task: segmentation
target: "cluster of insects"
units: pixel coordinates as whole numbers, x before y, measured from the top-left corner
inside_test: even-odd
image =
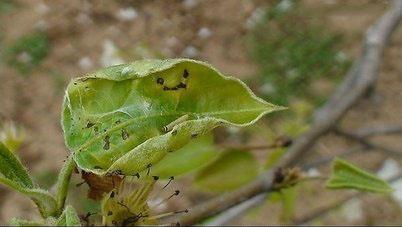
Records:
[[[178,84],[175,86],[171,87],[164,85],[165,82],[163,78],[159,77],[157,78],[156,83],[163,86],[163,90],[166,91],[174,90],[185,89],[187,88],[187,84],[185,83],[187,78],[189,77],[189,73],[187,69],[184,69],[182,77],[183,77],[183,81],[182,81]]]

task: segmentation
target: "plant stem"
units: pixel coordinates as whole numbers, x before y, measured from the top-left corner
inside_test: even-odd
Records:
[[[72,173],[75,167],[75,163],[73,159],[72,155],[68,157],[64,165],[59,174],[56,184],[56,192],[57,210],[59,214],[61,214],[63,210],[65,203],[66,198],[67,196],[68,188]]]

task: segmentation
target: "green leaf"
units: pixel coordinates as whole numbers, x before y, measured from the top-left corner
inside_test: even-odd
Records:
[[[162,160],[152,167],[152,174],[158,176],[162,178],[167,178],[172,176],[176,177],[196,170],[206,165],[212,161],[217,157],[219,153],[213,145],[213,140],[212,135],[206,135],[196,139],[192,141],[177,151],[167,154]]]
[[[356,189],[356,190],[373,192],[386,193],[392,192],[393,189],[391,187],[387,182],[381,179],[376,176],[365,171],[342,159],[336,158],[333,165],[332,172],[330,179],[326,182],[326,187],[333,189],[345,189],[343,188],[352,189]]]
[[[80,220],[75,210],[72,206],[68,205],[63,212],[57,221],[57,226],[81,226]]]
[[[35,202],[38,207],[40,212],[43,217],[53,216],[57,213],[56,208],[57,210],[56,201],[54,198],[48,191],[37,188],[26,188],[15,182],[2,176],[0,176],[0,183],[1,183],[29,197]]]
[[[44,222],[36,221],[27,220],[18,218],[12,218],[10,222],[10,225],[15,226],[45,226],[45,224]]]
[[[193,138],[206,134],[219,125],[247,126],[253,123],[266,114],[283,108],[271,104],[255,96],[245,84],[237,79],[224,76],[208,64],[188,59],[172,59],[168,60],[143,60],[128,64],[113,66],[71,81],[67,89],[63,106],[62,123],[66,144],[74,154],[74,158],[78,166],[86,171],[98,174],[104,174],[119,170],[125,174],[134,174],[143,170],[150,164],[154,164],[161,160],[169,152],[178,150],[187,144]]]
[[[56,202],[52,195],[48,192],[44,190],[35,187],[32,180],[28,174],[28,173],[16,156],[0,142],[0,183],[1,183],[31,198],[37,205],[41,214],[45,217],[50,216],[55,214],[56,210]]]
[[[232,150],[225,152],[217,159],[212,163],[206,166],[199,172],[195,178],[195,185],[199,188],[206,191],[215,192],[221,192],[230,191],[235,189],[241,186],[246,184],[257,177],[259,172],[259,166],[257,162],[254,158],[252,154],[246,151]]]
[[[4,178],[6,178],[20,185],[21,187],[32,188],[34,187],[33,182],[29,175],[27,171],[21,163],[19,159],[1,142],[0,143],[0,176],[4,176]]]

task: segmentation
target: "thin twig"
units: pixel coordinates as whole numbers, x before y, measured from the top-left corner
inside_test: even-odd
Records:
[[[368,140],[364,137],[362,137],[356,133],[349,132],[338,128],[335,128],[334,131],[336,133],[347,138],[352,139],[358,142],[363,145],[367,148],[373,149],[377,149],[388,154],[393,155],[399,156],[402,155],[402,151],[398,151],[387,147],[381,146],[383,145],[376,144]]]
[[[309,152],[318,139],[332,129],[337,123],[346,113],[350,109],[357,103],[374,84],[377,80],[379,68],[385,47],[392,33],[401,20],[402,14],[402,1],[395,0],[390,8],[367,32],[364,41],[364,49],[361,55],[347,74],[346,78],[324,106],[315,113],[315,118],[311,127],[307,132],[295,140],[293,144],[280,160],[276,166],[251,183],[235,191],[223,195],[208,201],[191,209],[188,215],[183,216],[178,222],[184,225],[190,225],[195,224],[204,219],[226,210],[259,194],[271,191],[273,183],[273,177],[277,168],[282,167],[288,167],[297,164],[298,161]]]
[[[381,135],[385,135],[402,133],[402,126],[378,126],[378,127],[359,129],[356,134],[362,137],[368,137]]]

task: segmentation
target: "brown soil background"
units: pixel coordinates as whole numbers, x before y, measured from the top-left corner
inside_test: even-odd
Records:
[[[20,0],[18,9],[0,16],[0,28],[4,34],[4,42],[9,43],[32,30],[41,23],[46,25],[45,32],[49,35],[51,44],[50,52],[42,65],[34,70],[29,77],[21,77],[12,69],[4,65],[0,65],[0,116],[5,119],[11,119],[26,129],[28,137],[20,152],[21,158],[31,171],[38,172],[44,169],[55,171],[60,169],[67,154],[60,125],[60,111],[64,88],[69,79],[101,67],[99,61],[104,40],[109,39],[124,51],[128,51],[141,42],[145,42],[155,51],[162,52],[169,57],[181,56],[184,49],[190,45],[196,47],[199,52],[196,58],[207,61],[226,74],[244,78],[249,77],[256,71],[256,67],[248,58],[243,38],[247,32],[245,25],[247,19],[256,8],[271,4],[267,1],[213,0],[199,1],[195,7],[187,9],[181,1],[78,1],[58,1]],[[385,54],[375,97],[361,102],[348,114],[342,124],[345,128],[356,129],[363,127],[383,125],[402,125],[402,28],[394,34]],[[358,55],[361,48],[361,38],[365,31],[387,8],[389,2],[360,0],[348,1],[329,1],[307,0],[302,2],[315,13],[310,16],[325,21],[329,29],[343,33],[345,42],[342,50],[351,58]],[[337,213],[326,216],[319,224],[402,224],[401,209],[392,201],[380,196],[370,195],[362,197],[364,217],[352,223],[345,222]],[[13,217],[34,217],[33,205],[19,194],[0,188],[0,224],[5,224]],[[326,193],[316,187],[308,191],[302,191],[297,207],[297,217],[310,213],[330,200],[337,200],[343,193]],[[255,209],[248,215],[240,220],[236,220],[234,224],[277,224],[278,205],[266,205]],[[316,155],[329,155],[343,150],[353,144],[329,134],[316,145]],[[376,151],[365,154],[357,154],[349,159],[363,167],[374,169],[379,167],[386,156]],[[133,5],[139,14],[135,20],[128,22],[121,21],[115,16],[118,9]],[[388,136],[384,138],[378,137],[375,141],[397,149],[402,149],[402,138],[398,136]],[[92,67],[85,69],[80,68],[78,62],[83,57],[89,57],[93,63]],[[210,37],[203,39],[196,34],[201,27],[207,27],[213,32]],[[60,84],[51,72],[55,70],[62,75]],[[44,4],[48,6],[46,10],[39,9]],[[176,41],[172,45],[170,37],[175,37]]]

